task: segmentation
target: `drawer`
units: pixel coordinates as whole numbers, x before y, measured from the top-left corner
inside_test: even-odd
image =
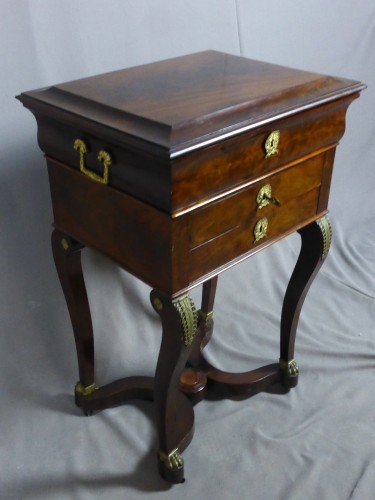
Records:
[[[283,166],[325,149],[334,148],[344,131],[345,121],[345,107],[343,103],[331,103],[316,109],[300,113],[272,124],[227,140],[222,143],[197,151],[175,160],[172,171],[174,188],[172,196],[172,208],[186,207],[226,191],[230,188],[261,176],[269,174]],[[279,141],[276,154],[267,155],[265,145],[272,132],[279,131]]]
[[[189,257],[191,277],[192,281],[240,257],[244,254],[256,251],[257,247],[269,243],[294,230],[318,216],[318,207],[326,155],[322,154],[256,182],[250,186],[194,211],[190,213],[190,252]],[[260,193],[266,186],[268,196],[275,198],[274,202],[269,201],[267,205],[259,207]],[[264,232],[257,241],[254,233],[257,223]],[[270,193],[268,187],[272,188]]]

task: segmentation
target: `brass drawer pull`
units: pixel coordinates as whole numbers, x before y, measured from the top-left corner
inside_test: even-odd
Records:
[[[268,219],[265,217],[258,220],[254,228],[253,234],[254,236],[254,243],[256,243],[267,235],[268,223]]]
[[[272,189],[270,184],[265,184],[259,191],[257,195],[256,202],[257,200],[258,209],[260,209],[266,206],[270,203],[272,203],[280,207],[281,203],[277,198],[272,196]]]
[[[80,139],[76,139],[74,142],[74,149],[80,152],[80,171],[91,179],[97,182],[104,184],[108,184],[109,172],[109,168],[112,163],[112,159],[109,153],[104,150],[100,150],[98,156],[98,160],[103,163],[104,167],[103,175],[102,177],[86,168],[85,163],[85,155],[88,151],[87,145],[84,141]]]
[[[280,138],[280,132],[279,130],[275,130],[268,136],[265,142],[264,148],[266,153],[265,158],[268,158],[273,155],[278,154],[278,146]]]

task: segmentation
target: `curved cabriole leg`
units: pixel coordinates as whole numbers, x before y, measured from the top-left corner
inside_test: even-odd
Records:
[[[330,222],[326,215],[320,219],[299,230],[301,236],[302,242],[300,254],[288,285],[284,299],[281,318],[280,343],[280,368],[282,372],[282,381],[286,388],[296,387],[298,381],[299,370],[298,365],[294,358],[294,352],[296,332],[300,312],[308,290],[327,255],[330,247],[332,236],[332,230]]]
[[[52,234],[52,248],[55,264],[66,301],[72,323],[77,353],[79,373],[79,381],[76,385],[75,390],[76,403],[79,405],[80,398],[90,395],[97,389],[94,379],[94,340],[91,316],[81,264],[81,255],[82,245],[63,233],[55,229]],[[91,414],[88,410],[85,414]]]
[[[160,316],[162,324],[162,339],[156,371],[155,380],[154,398],[159,439],[159,452],[158,457],[160,474],[166,480],[173,483],[179,483],[184,481],[184,469],[183,460],[180,453],[189,443],[192,439],[194,423],[193,405],[179,389],[179,377],[189,357],[197,331],[197,312],[190,296],[186,295],[173,300],[168,296],[158,291],[152,290],[150,298],[154,309]]]

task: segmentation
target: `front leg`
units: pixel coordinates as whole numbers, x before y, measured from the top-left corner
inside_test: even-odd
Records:
[[[79,405],[79,400],[93,393],[97,388],[94,381],[94,342],[91,316],[82,269],[81,260],[81,255],[82,245],[68,236],[56,229],[52,233],[51,242],[55,264],[66,301],[72,324],[75,340],[79,372],[79,381],[75,388],[76,403]]]
[[[151,302],[155,310],[160,316],[162,324],[162,340],[156,369],[155,380],[154,398],[159,439],[159,470],[163,478],[173,483],[184,482],[184,471],[183,460],[179,452],[188,445],[192,437],[194,422],[194,415],[192,403],[179,391],[179,378],[190,354],[197,331],[197,312],[190,296],[186,295],[173,300],[163,293],[153,290],[151,294]]]
[[[316,275],[324,261],[328,253],[332,238],[332,230],[330,222],[327,216],[325,216],[303,228],[298,231],[301,235],[302,243],[299,257],[287,288],[283,304],[281,319],[280,344],[280,368],[282,371],[284,385],[289,388],[297,385],[299,370],[298,365],[294,358],[294,351],[297,326],[301,309],[307,293]]]

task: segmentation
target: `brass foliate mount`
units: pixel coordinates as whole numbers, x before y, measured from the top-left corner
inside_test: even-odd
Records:
[[[332,239],[332,228],[331,223],[327,216],[322,217],[316,221],[321,231],[323,239],[323,246],[322,257],[324,260],[328,254],[331,245]]]
[[[183,341],[186,346],[190,346],[193,342],[194,339],[197,332],[198,324],[198,315],[197,310],[191,296],[187,294],[181,298],[179,298],[173,301],[174,306],[179,314],[182,323],[183,329]]]

